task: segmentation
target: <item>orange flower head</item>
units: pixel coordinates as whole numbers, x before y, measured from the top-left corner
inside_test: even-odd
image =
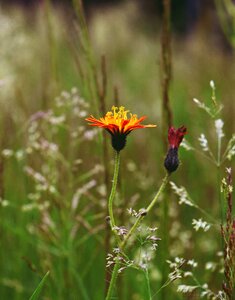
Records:
[[[111,111],[107,112],[105,116],[101,118],[97,119],[91,115],[90,117],[85,120],[89,122],[89,125],[103,128],[107,130],[111,134],[112,140],[112,145],[115,150],[118,151],[122,150],[125,146],[126,142],[126,136],[132,131],[136,129],[151,127],[156,127],[156,125],[144,125],[140,123],[147,117],[143,116],[138,118],[136,114],[132,114],[122,106],[118,107],[113,106]]]

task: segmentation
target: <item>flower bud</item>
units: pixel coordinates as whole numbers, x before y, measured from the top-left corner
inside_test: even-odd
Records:
[[[168,172],[171,172],[169,173],[176,171],[179,165],[178,153],[178,149],[182,141],[184,136],[186,133],[186,128],[183,126],[179,127],[181,128],[175,129],[174,127],[170,127],[168,131],[168,135],[169,147],[168,152],[165,159],[164,164],[164,165]]]
[[[164,164],[165,168],[170,172],[172,172],[176,171],[179,165],[178,152],[178,148],[169,148],[167,155],[165,159]]]

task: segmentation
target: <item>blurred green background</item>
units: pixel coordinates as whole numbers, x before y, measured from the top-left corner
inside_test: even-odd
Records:
[[[156,191],[164,174],[163,162],[166,155],[162,135],[167,141],[167,132],[162,132],[161,40],[162,18],[162,1],[84,1],[86,25],[76,9],[78,2],[60,1],[2,1],[0,8],[0,106],[1,110],[0,127],[1,155],[0,168],[0,224],[1,238],[0,299],[28,299],[44,274],[50,269],[50,274],[40,299],[104,299],[105,281],[105,238],[108,230],[105,223],[107,196],[109,192],[105,186],[103,165],[105,160],[111,175],[113,153],[109,143],[107,156],[103,159],[102,136],[99,131],[91,131],[84,120],[87,115],[102,116],[95,84],[102,84],[102,57],[105,57],[107,86],[105,99],[108,110],[117,102],[139,116],[148,115],[147,123],[157,124],[158,128],[134,132],[128,138],[127,145],[122,154],[119,192],[116,201],[116,212],[120,225],[130,226],[130,218],[126,210],[131,207],[137,210],[147,205]],[[224,106],[219,118],[223,118],[225,136],[222,141],[223,152],[234,131],[234,102],[235,66],[233,42],[233,15],[227,13],[214,1],[172,1],[172,68],[173,74],[170,90],[170,104],[175,127],[185,125],[188,130],[187,140],[200,150],[198,138],[202,132],[207,135],[212,151],[216,153],[217,142],[213,120],[192,101],[194,97],[211,106],[210,80],[215,81],[217,101]],[[202,284],[208,283],[213,291],[221,289],[223,274],[219,272],[220,268],[217,252],[222,251],[220,232],[216,226],[207,232],[195,232],[192,226],[192,219],[201,217],[201,213],[189,207],[179,206],[176,198],[169,190],[166,194],[169,203],[168,242],[168,258],[180,256],[190,259],[194,258],[198,263],[196,273]],[[194,201],[220,222],[218,173],[221,180],[225,175],[225,167],[232,166],[232,161],[227,161],[219,169],[197,153],[181,148],[180,155],[182,164],[171,180],[185,187]],[[168,268],[164,259],[163,200],[163,196],[151,217],[145,220],[146,225],[159,227],[158,236],[162,239],[150,265],[151,288],[154,295],[162,284],[164,269]],[[117,294],[120,299],[147,299],[143,273],[130,269],[121,274]],[[187,297],[176,292],[178,285],[174,283],[152,299],[200,299],[199,291]],[[219,264],[214,271],[205,271],[205,264],[211,260]],[[134,247],[131,252],[132,257],[136,255]]]

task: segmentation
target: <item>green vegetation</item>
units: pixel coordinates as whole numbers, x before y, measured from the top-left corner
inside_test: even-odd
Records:
[[[134,2],[127,2],[113,7],[96,9],[90,16],[88,26],[79,5],[72,11],[50,6],[50,1],[44,1],[34,12],[24,11],[19,8],[0,9],[0,106],[1,110],[0,127],[1,154],[0,165],[0,221],[1,239],[0,298],[16,300],[30,299],[36,287],[41,290],[38,299],[51,300],[93,300],[105,299],[105,280],[110,281],[111,268],[106,268],[107,262],[112,266],[113,250],[117,245],[106,220],[114,157],[109,134],[89,127],[84,119],[91,114],[99,118],[114,105],[123,106],[139,116],[147,115],[146,124],[157,124],[158,128],[136,131],[128,137],[127,145],[121,154],[120,174],[114,204],[116,226],[123,226],[129,230],[135,221],[135,212],[147,207],[155,195],[165,174],[164,165],[165,151],[163,135],[167,143],[167,132],[163,132],[160,59],[160,28],[151,30]],[[174,34],[172,41],[172,62],[173,76],[170,88],[170,104],[175,128],[185,124],[187,130],[186,141],[179,151],[181,163],[178,170],[171,175],[169,188],[160,197],[149,215],[143,220],[141,230],[134,235],[117,282],[114,299],[131,300],[160,299],[198,299],[203,295],[211,299],[221,291],[223,281],[229,282],[223,270],[224,264],[228,274],[228,269],[234,260],[223,262],[223,250],[232,232],[221,234],[220,223],[228,221],[227,202],[232,193],[229,187],[232,183],[222,179],[228,176],[225,169],[233,166],[234,142],[234,95],[235,65],[233,49],[226,53],[216,43],[215,37],[210,31],[206,33],[199,27],[185,38]],[[156,249],[152,249],[147,240],[152,228],[158,239]],[[164,200],[169,204],[169,224],[164,228]],[[194,97],[211,109],[201,109]],[[162,258],[166,256],[166,238],[169,255],[166,261]],[[221,299],[232,299],[222,294]],[[182,198],[185,205],[178,205]],[[206,151],[207,141],[210,149]]]

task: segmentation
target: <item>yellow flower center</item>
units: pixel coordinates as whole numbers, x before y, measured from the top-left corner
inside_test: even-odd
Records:
[[[123,106],[118,107],[114,106],[111,107],[112,111],[107,112],[105,118],[108,123],[113,123],[117,125],[119,125],[121,124],[123,120],[128,120],[128,119],[132,122],[135,122],[137,119],[137,115],[135,114],[129,113],[129,110],[125,110],[125,107]],[[130,120],[128,117],[128,115],[130,115]]]

